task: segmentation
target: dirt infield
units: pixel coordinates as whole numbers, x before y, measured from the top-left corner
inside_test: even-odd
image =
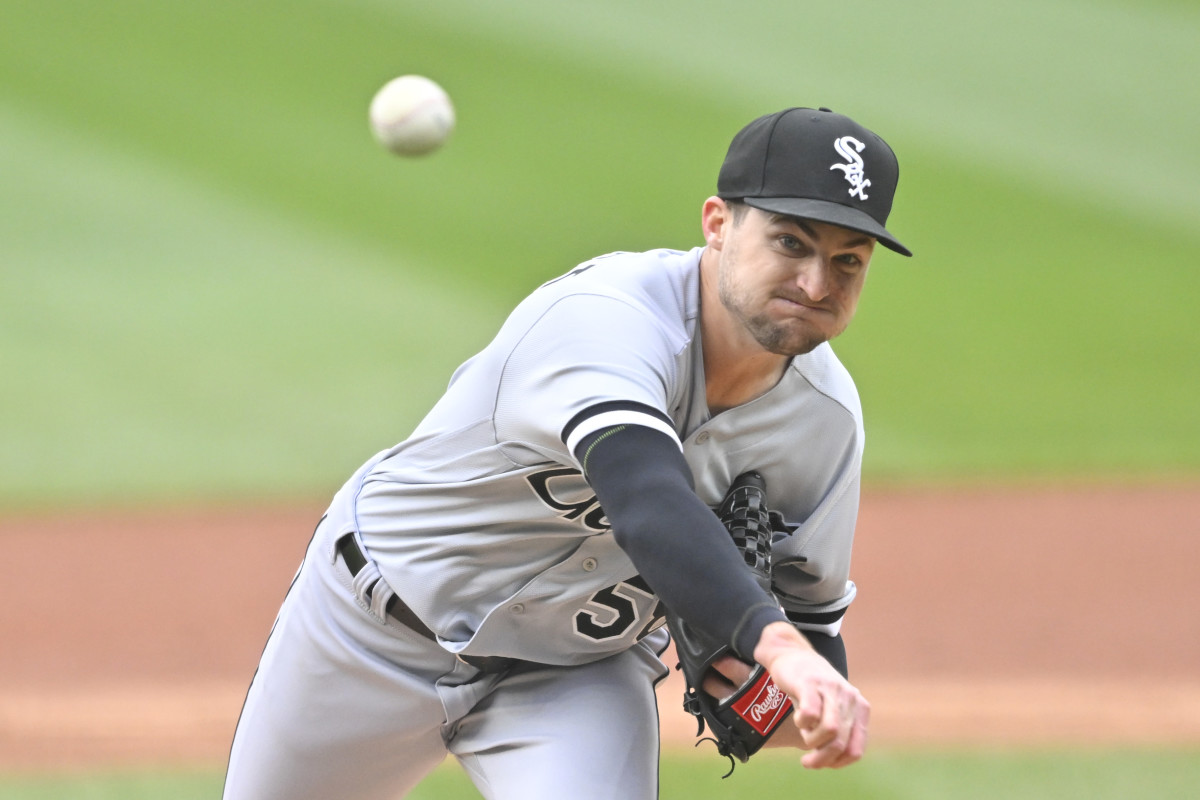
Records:
[[[1200,484],[1167,487],[1102,487],[1027,490],[871,491],[864,498],[853,571],[861,592],[846,623],[853,677],[873,703],[872,735],[875,742],[1200,743],[1200,593],[1194,576],[1200,561]],[[0,767],[80,766],[97,763],[223,763],[244,691],[273,618],[322,508],[315,502],[305,507],[59,515],[0,519],[0,642]],[[671,741],[689,740],[694,727],[678,708],[679,687],[674,679],[660,690],[666,734]]]

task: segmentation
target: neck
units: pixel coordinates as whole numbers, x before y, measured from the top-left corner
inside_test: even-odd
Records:
[[[776,385],[782,377],[789,363],[788,358],[771,354],[769,359],[730,358],[729,354],[713,353],[708,349],[710,341],[705,337],[704,363],[706,382],[706,399],[710,412],[714,415],[749,402],[763,395]]]

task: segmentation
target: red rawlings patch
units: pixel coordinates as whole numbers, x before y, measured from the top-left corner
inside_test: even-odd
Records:
[[[766,736],[791,712],[793,706],[789,698],[774,682],[770,675],[764,671],[756,682],[731,706],[734,711],[761,735]]]

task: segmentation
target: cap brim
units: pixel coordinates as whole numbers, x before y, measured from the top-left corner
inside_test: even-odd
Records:
[[[821,200],[805,198],[771,197],[748,197],[740,199],[745,203],[760,210],[828,223],[873,236],[884,246],[904,256],[912,256],[912,252],[903,245],[882,226],[866,213],[842,204]]]

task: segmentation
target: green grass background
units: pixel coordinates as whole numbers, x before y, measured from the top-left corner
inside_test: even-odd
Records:
[[[902,182],[891,226],[918,254],[912,261],[880,252],[857,321],[837,347],[859,381],[868,418],[867,479],[903,482],[1194,476],[1200,471],[1200,329],[1193,309],[1200,292],[1200,12],[1194,2],[1021,0],[989,5],[932,0],[835,4],[660,2],[319,0],[165,3],[148,0],[3,0],[0,30],[0,356],[4,383],[0,433],[0,509],[326,496],[368,455],[406,436],[459,362],[480,348],[514,302],[539,282],[600,251],[699,244],[698,215],[730,136],[752,116],[792,104],[832,106],[883,132],[901,156]],[[445,150],[425,160],[397,160],[376,147],[366,127],[366,105],[379,84],[405,71],[433,75],[455,97],[460,127]]]
[[[699,244],[699,213],[731,135],[750,118],[789,105],[828,105],[881,132],[901,155],[902,181],[890,227],[917,253],[911,261],[880,251],[856,323],[836,346],[859,382],[868,419],[868,482],[1193,479],[1200,475],[1200,322],[1200,7],[1190,0],[1010,0],[990,5],[933,0],[832,3],[533,0],[255,0],[0,1],[0,511],[327,497],[366,456],[406,436],[460,362],[482,346],[515,301],[540,282],[601,251]],[[885,753],[836,777],[760,768],[721,782],[704,767],[671,758],[664,798],[782,792],[784,781],[842,798],[1183,797],[1200,782],[1196,752],[1103,753]],[[423,160],[397,160],[376,147],[366,127],[366,104],[383,81],[408,71],[434,76],[454,96],[460,126],[444,151]],[[0,797],[213,797],[220,779],[211,772],[0,779]],[[420,797],[453,797],[462,775],[448,769]]]

